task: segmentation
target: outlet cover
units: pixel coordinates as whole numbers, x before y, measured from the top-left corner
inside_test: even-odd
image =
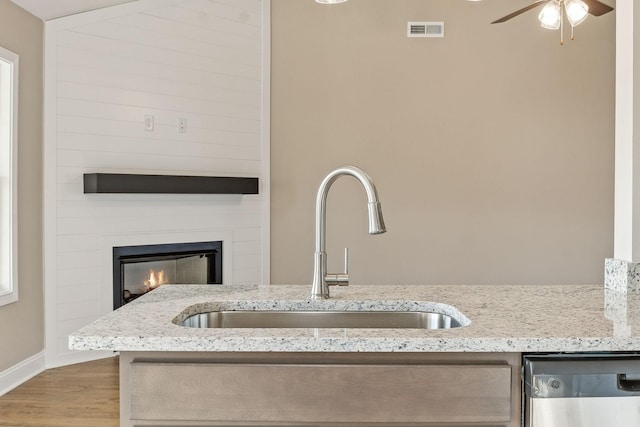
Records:
[[[187,129],[187,119],[185,118],[179,118],[178,121],[178,133],[186,133]]]

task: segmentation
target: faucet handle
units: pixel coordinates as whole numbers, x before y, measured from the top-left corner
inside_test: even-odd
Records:
[[[348,286],[349,282],[348,268],[349,260],[349,252],[348,248],[345,248],[344,255],[344,273],[328,274],[325,276],[325,280],[329,286]]]
[[[349,249],[350,248],[346,247],[344,249],[344,274],[348,276],[349,268]]]

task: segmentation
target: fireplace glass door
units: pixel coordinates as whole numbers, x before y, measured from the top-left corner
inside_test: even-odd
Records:
[[[113,248],[114,280],[114,309],[119,307],[162,285],[175,284],[222,284],[222,242],[199,242],[195,243],[117,247]]]

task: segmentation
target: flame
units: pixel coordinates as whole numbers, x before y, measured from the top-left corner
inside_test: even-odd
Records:
[[[160,270],[157,274],[153,269],[149,269],[149,279],[144,281],[144,285],[145,285],[148,291],[149,291],[163,284],[169,283],[163,270]]]

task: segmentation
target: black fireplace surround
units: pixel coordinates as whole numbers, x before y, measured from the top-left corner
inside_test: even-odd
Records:
[[[222,284],[222,242],[218,241],[204,242],[148,245],[113,247],[113,304],[114,310],[142,295],[153,288],[144,290],[128,288],[130,285],[126,279],[125,274],[126,270],[134,267],[145,270],[147,265],[176,261],[176,266],[180,260],[194,259],[203,271],[199,272],[201,277],[200,281],[188,282],[178,280],[174,283]]]

